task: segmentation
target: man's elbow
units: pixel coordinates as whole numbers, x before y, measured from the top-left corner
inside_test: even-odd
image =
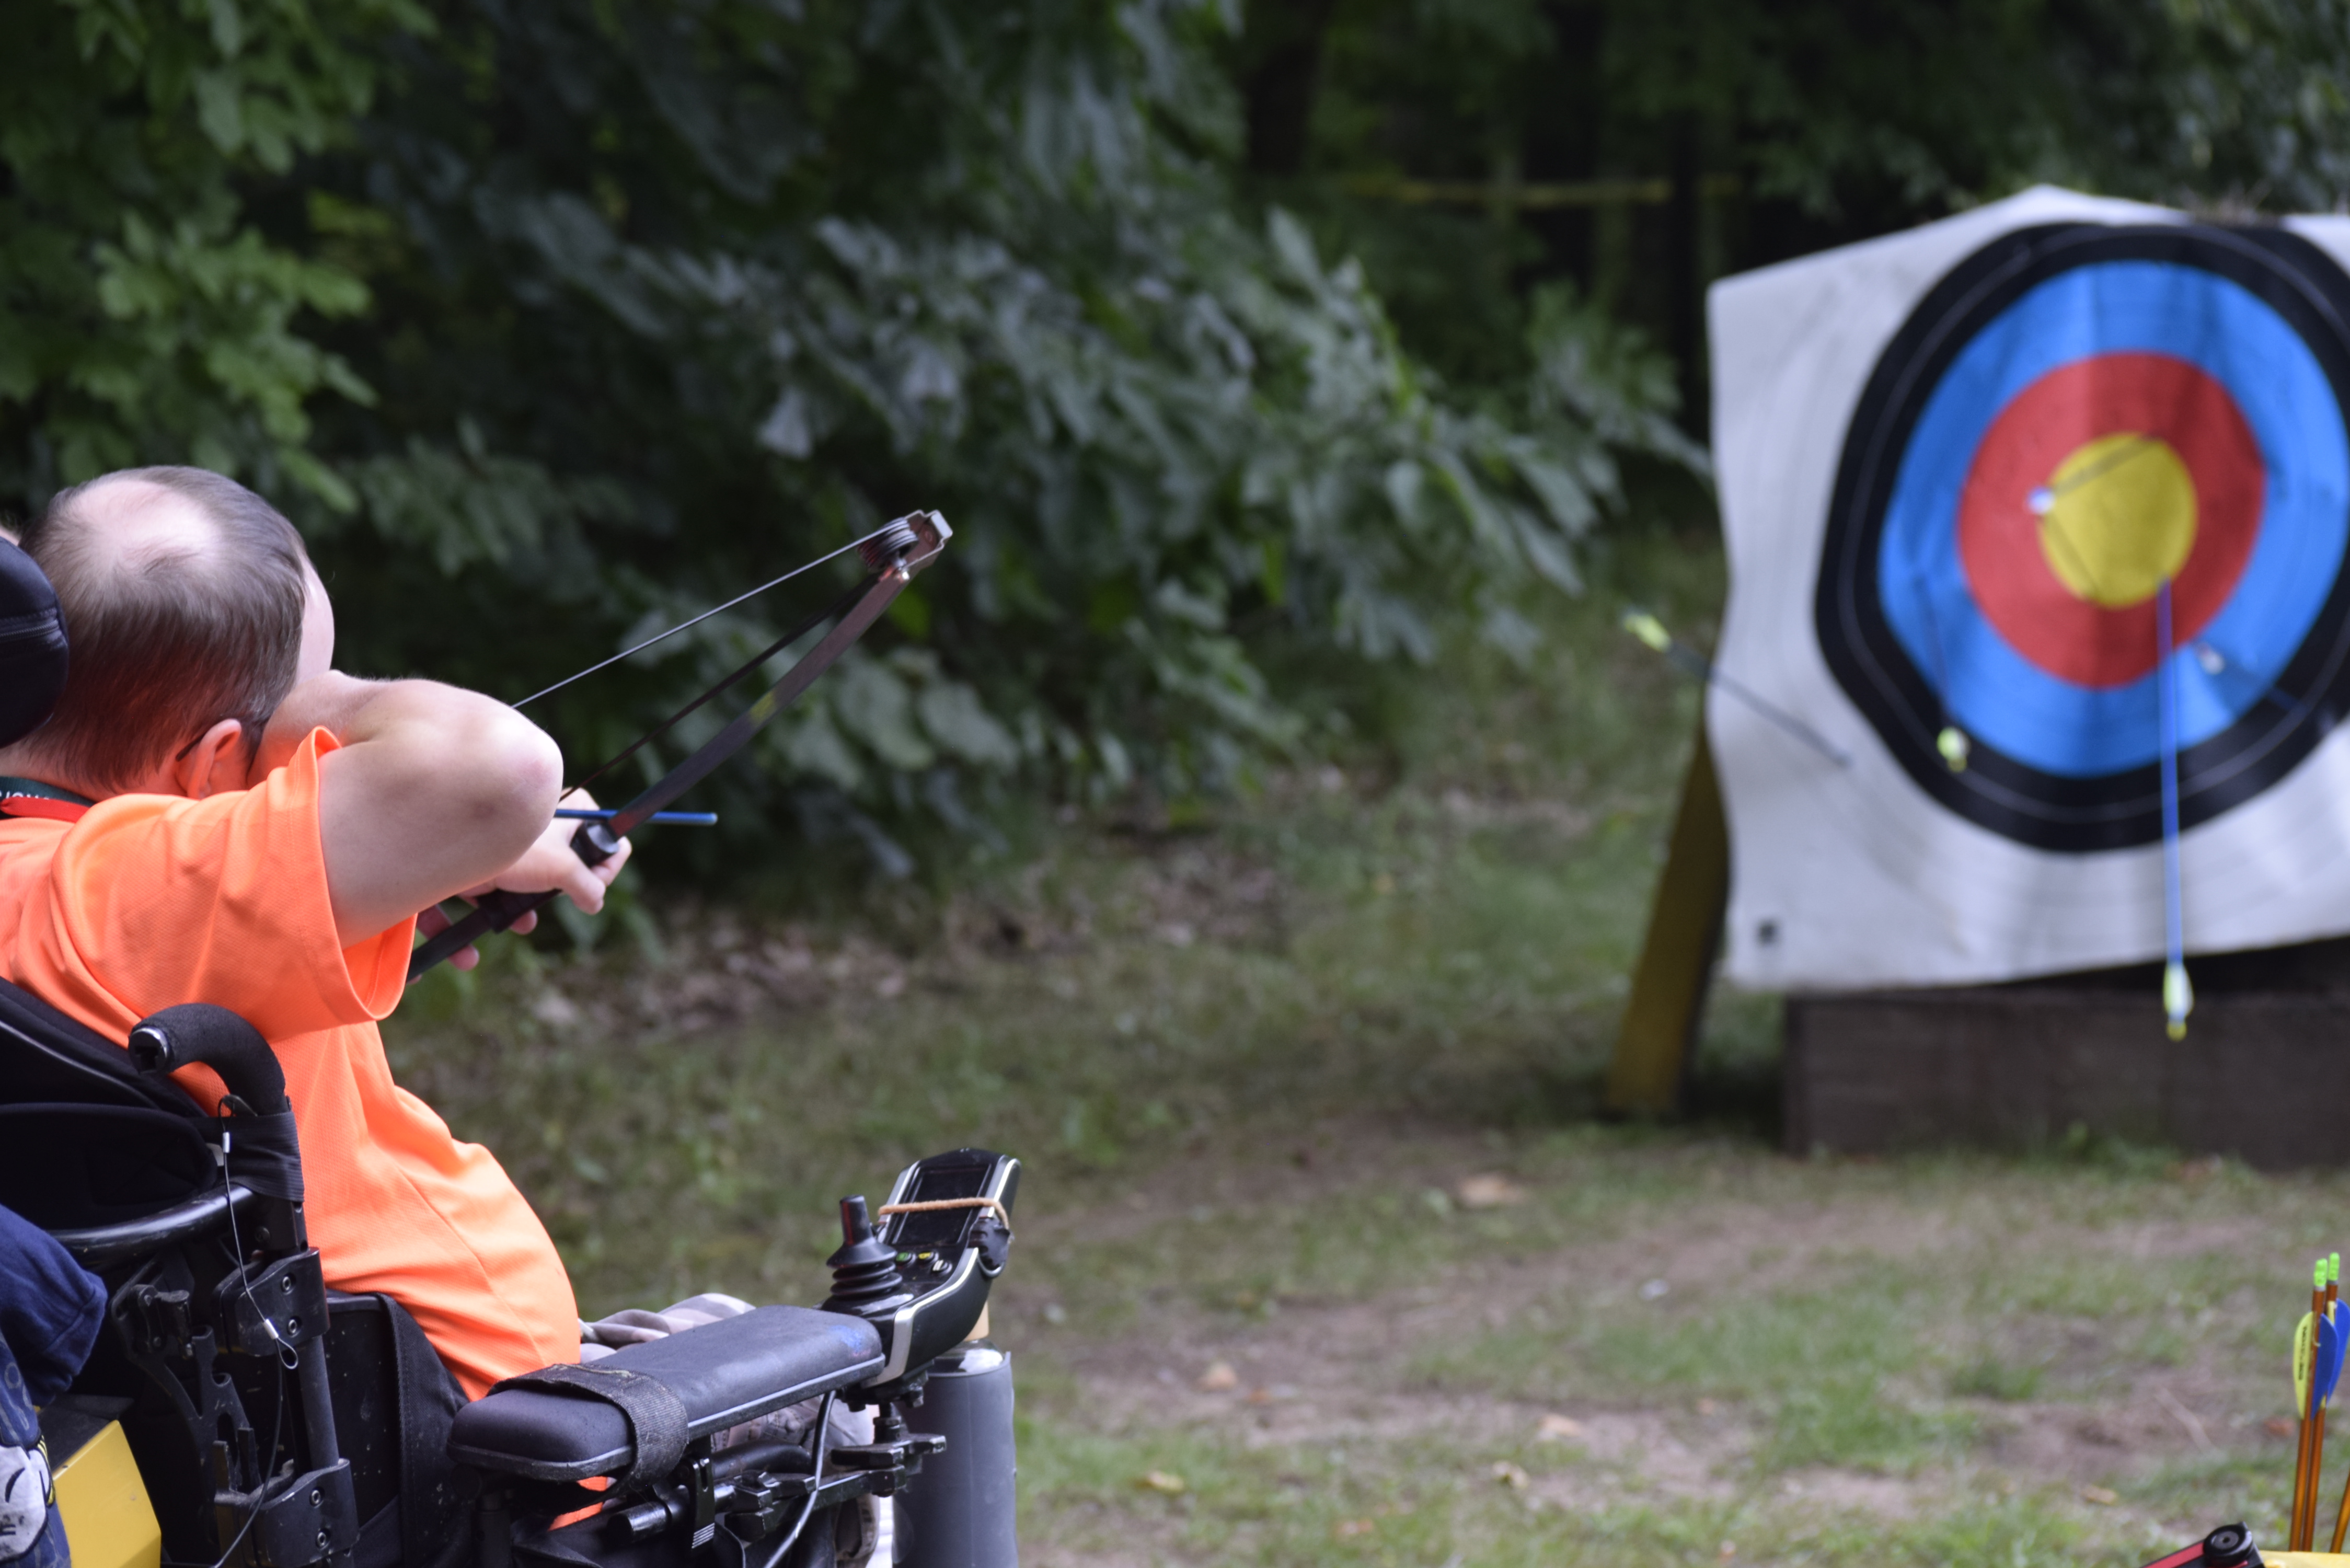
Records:
[[[552,815],[562,787],[562,756],[553,739],[529,722],[509,715],[489,733],[476,738],[462,764],[469,788],[463,811],[469,826],[483,841],[512,846],[512,856],[518,856],[543,831]]]

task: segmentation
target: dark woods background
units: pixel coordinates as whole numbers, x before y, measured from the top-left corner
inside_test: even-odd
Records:
[[[917,505],[944,510],[960,537],[879,635],[704,794],[729,822],[668,857],[699,873],[753,862],[762,836],[797,833],[905,871],[926,839],[991,837],[1008,801],[1148,792],[1178,802],[1325,743],[1337,717],[1274,671],[1346,657],[1424,659],[1453,634],[1529,649],[1528,593],[1575,588],[1578,556],[1634,486],[1702,483],[1702,288],[1713,276],[1926,219],[2043,180],[2247,214],[2331,207],[2350,194],[2350,8],[2324,0],[1270,0],[1246,6],[1181,0],[26,0],[0,8],[0,504],[22,514],[64,483],[134,462],[193,461],[245,477],[297,517],[338,597],[347,669],[434,674],[513,698]],[[833,590],[811,581],[564,693],[544,714],[584,767]]]

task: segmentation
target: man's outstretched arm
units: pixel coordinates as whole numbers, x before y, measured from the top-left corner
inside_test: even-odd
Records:
[[[560,788],[562,759],[554,741],[514,709],[479,693],[421,680],[374,682],[329,672],[297,685],[271,720],[253,771],[254,783],[285,762],[313,728],[325,727],[341,744],[320,762],[320,827],[331,908],[341,942],[353,946],[452,895],[489,884],[529,880],[561,888],[591,910],[601,903],[605,881],[573,856],[532,854],[548,826]],[[530,875],[511,876],[527,854]]]

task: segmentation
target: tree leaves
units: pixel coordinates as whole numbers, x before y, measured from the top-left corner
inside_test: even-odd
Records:
[[[1288,213],[1250,220],[1217,168],[1183,145],[1230,143],[1233,113],[1209,54],[1219,21],[1191,5],[1027,0],[980,13],[944,4],[781,13],[753,6],[608,5],[599,22],[556,7],[444,8],[434,42],[409,47],[402,90],[370,120],[365,152],[323,165],[337,200],[395,214],[412,244],[378,260],[378,325],[342,342],[384,394],[379,413],[338,415],[335,446],[361,449],[370,514],[400,510],[393,533],[447,567],[499,569],[525,513],[460,498],[443,438],[410,421],[462,410],[486,443],[465,472],[485,494],[589,483],[633,498],[643,517],[573,514],[578,546],[601,563],[598,607],[515,653],[533,686],[608,649],[655,604],[712,598],[917,504],[944,509],[959,539],[889,635],[917,639],[926,664],[858,658],[767,753],[771,765],[885,806],[891,777],[949,766],[1113,790],[1141,771],[1170,791],[1211,787],[1302,735],[1232,628],[1270,618],[1375,656],[1428,657],[1445,617],[1496,618],[1492,585],[1533,576],[1571,587],[1574,545],[1615,493],[1604,442],[1559,392],[1525,389],[1516,411],[1456,406],[1403,349],[1360,267],[1327,261]],[[567,691],[556,722],[568,732],[622,704],[646,718],[769,631],[781,606],[712,622],[596,694]],[[1653,383],[1601,389],[1615,361],[1592,358],[1567,380],[1655,451]],[[464,349],[399,356],[385,346],[431,341]],[[509,577],[498,597],[528,601],[541,585]],[[1436,477],[1399,505],[1404,472]]]
[[[0,9],[0,495],[26,507],[58,485],[136,461],[190,460],[294,487],[334,509],[354,504],[352,491],[308,451],[307,400],[323,391],[363,400],[368,391],[347,362],[315,343],[303,319],[356,315],[368,305],[367,290],[347,271],[267,238],[247,215],[239,180],[281,173],[345,135],[373,94],[377,41],[427,20],[408,0],[40,0]]]
[[[1361,266],[1326,254],[1288,213],[1253,213],[1228,182],[1239,117],[1213,51],[1234,18],[1188,0],[1003,0],[1003,4],[611,0],[600,5],[388,0],[44,0],[11,13],[81,129],[52,144],[38,116],[0,109],[20,229],[0,238],[0,423],[17,497],[122,462],[191,457],[255,481],[298,514],[337,594],[348,662],[523,692],[917,504],[946,511],[959,539],[896,616],[758,750],[765,778],[729,771],[730,832],[776,820],[775,791],[831,792],[818,815],[948,807],[956,772],[1084,791],[1215,788],[1307,732],[1252,659],[1249,629],[1277,623],[1373,657],[1428,657],[1447,618],[1473,617],[1506,643],[1527,629],[1500,607],[1517,581],[1575,584],[1575,545],[1615,495],[1610,442],[1674,451],[1656,431],[1659,387],[1590,320],[1571,371],[1457,400],[1406,352]],[[545,720],[588,761],[770,639],[795,607],[761,601],[548,700]]]

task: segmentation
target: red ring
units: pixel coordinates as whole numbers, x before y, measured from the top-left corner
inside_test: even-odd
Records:
[[[1995,629],[2026,659],[2053,676],[2088,688],[2127,686],[2157,666],[2156,606],[2152,598],[2121,608],[2107,608],[2075,597],[2047,564],[2029,498],[2075,449],[2100,437],[2125,431],[2159,438],[2178,454],[2196,489],[2198,531],[2173,585],[2174,647],[2192,639],[2219,612],[2236,588],[2257,538],[2265,499],[2265,465],[2248,423],[2224,387],[2197,367],[2167,354],[2119,352],[2085,358],[2049,372],[2017,394],[1991,423],[1978,449],[1960,499],[1958,531],[1961,561],[1976,604]]]

